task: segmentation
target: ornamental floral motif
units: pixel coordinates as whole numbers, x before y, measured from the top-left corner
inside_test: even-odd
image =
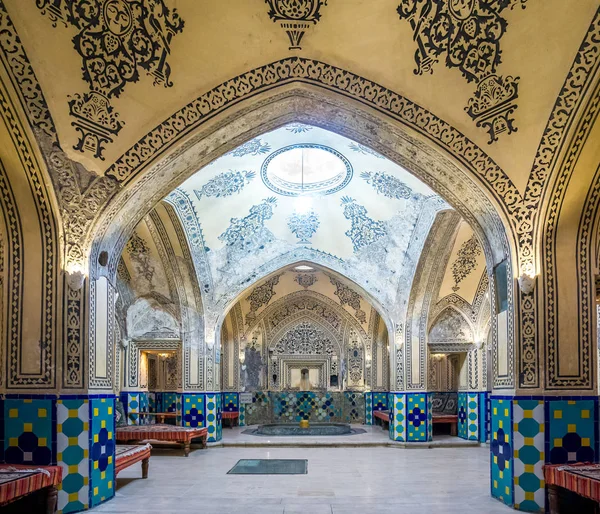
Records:
[[[455,284],[451,289],[455,292],[460,289],[459,283],[463,281],[475,268],[477,263],[477,257],[483,252],[474,234],[472,237],[463,243],[457,253],[457,257],[452,266],[452,272]]]
[[[259,308],[267,305],[275,294],[274,290],[274,286],[278,284],[282,274],[279,274],[266,281],[266,282],[254,288],[250,295],[245,299],[250,305],[250,310],[246,316],[246,325],[251,325],[256,319],[256,314]]]
[[[362,172],[361,177],[379,193],[389,198],[396,199],[407,199],[411,197],[412,191],[409,187],[397,178],[383,172]]]
[[[311,131],[313,127],[312,126],[300,123],[294,123],[294,124],[287,125],[286,130],[294,134],[296,134],[305,133]]]
[[[280,355],[284,354],[289,355],[334,355],[335,351],[333,343],[325,333],[317,328],[312,323],[306,322],[301,322],[292,329],[285,333],[278,343],[274,346],[274,353]]]
[[[344,214],[345,218],[351,221],[351,229],[344,233],[352,240],[354,252],[358,252],[359,250],[372,244],[388,234],[383,222],[374,220],[367,216],[367,209],[363,206],[357,204],[355,200],[349,197],[343,197],[341,204],[344,209]]]
[[[307,289],[315,284],[318,280],[316,274],[312,273],[302,273],[296,275],[294,280],[301,286],[305,289]]]
[[[173,86],[170,78],[171,70],[168,59],[172,37],[183,31],[184,23],[175,10],[167,8],[163,0],[90,0],[86,1],[60,0],[36,0],[37,6],[43,14],[49,17],[54,27],[60,22],[66,26],[71,25],[79,31],[72,40],[75,49],[82,59],[83,79],[89,84],[90,90],[82,95],[76,93],[69,103],[70,113],[75,119],[73,124],[80,134],[80,139],[75,148],[80,151],[92,151],[95,157],[102,159],[104,144],[111,142],[123,126],[109,100],[121,94],[127,83],[140,81],[140,74],[144,72],[154,78],[154,85]]]
[[[366,313],[361,308],[360,301],[361,303],[362,298],[359,294],[332,276],[329,276],[331,284],[336,287],[335,295],[339,298],[340,303],[342,306],[347,305],[355,310],[355,316],[362,324],[366,323]]]
[[[297,244],[310,244],[310,239],[316,232],[320,224],[317,214],[312,209],[309,213],[303,214],[293,213],[288,219],[288,226],[294,235],[300,240]]]
[[[290,45],[289,49],[301,49],[300,44],[305,33],[311,23],[315,24],[320,20],[321,16],[320,11],[322,7],[327,5],[327,0],[265,0],[270,9],[268,13],[269,17],[275,22],[279,21],[282,27],[288,35]]]
[[[426,72],[432,73],[435,65],[442,57],[447,68],[458,68],[467,82],[477,83],[477,89],[466,110],[479,126],[487,128],[490,135],[489,144],[497,140],[497,135],[502,132],[513,133],[516,129],[510,116],[517,107],[516,102],[518,95],[518,78],[496,76],[496,71],[501,62],[500,41],[507,29],[507,21],[501,15],[504,10],[519,5],[524,8],[526,0],[402,0],[397,10],[400,18],[409,22],[414,32],[414,38],[417,44],[415,59],[417,67],[415,73],[420,75]]]
[[[228,155],[231,155],[235,157],[243,157],[249,155],[253,156],[257,156],[262,155],[268,153],[271,149],[268,143],[263,143],[260,138],[256,138],[249,141],[238,147],[229,153]]]
[[[204,184],[200,190],[194,190],[199,201],[204,196],[217,198],[230,196],[236,193],[240,193],[243,189],[256,175],[254,171],[229,171],[218,175]]]
[[[153,287],[153,280],[155,269],[150,263],[149,248],[144,240],[135,232],[128,242],[126,248],[133,263],[134,263],[137,273],[148,281],[151,290]]]
[[[219,236],[219,240],[223,241],[227,246],[241,248],[250,247],[254,244],[256,237],[264,227],[265,221],[273,217],[273,209],[277,204],[277,200],[273,197],[265,199],[262,203],[251,207],[249,215],[243,218],[231,218],[230,225],[224,233]]]
[[[352,142],[349,146],[350,149],[358,153],[365,155],[370,155],[375,156],[375,157],[380,159],[384,159],[384,156],[383,156],[377,152],[368,147],[361,144],[360,143]]]

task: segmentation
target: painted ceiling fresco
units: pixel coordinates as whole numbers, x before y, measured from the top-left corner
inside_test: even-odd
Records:
[[[208,322],[245,289],[261,278],[285,266],[304,260],[328,267],[355,281],[381,306],[388,311],[397,310],[400,284],[409,284],[413,268],[409,248],[418,254],[436,212],[449,207],[425,185],[402,168],[368,148],[344,137],[320,128],[296,123],[285,126],[247,142],[199,171],[165,199],[177,209],[194,252],[196,267],[204,293]]]

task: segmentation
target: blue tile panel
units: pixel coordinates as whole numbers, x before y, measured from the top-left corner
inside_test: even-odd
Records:
[[[490,429],[489,424],[490,420],[489,413],[490,415],[489,404],[489,392],[479,392],[479,441],[483,443],[488,442],[489,438]]]
[[[492,496],[498,499],[507,505],[513,506],[513,470],[512,447],[512,401],[509,399],[502,399],[492,398],[491,403],[491,442],[490,446],[491,452],[491,490]]]
[[[388,404],[390,407],[390,412],[389,435],[391,440],[404,442],[406,439],[406,394],[402,393],[389,393],[388,398]]]
[[[238,393],[222,393],[223,401],[223,412],[239,412],[239,398]]]
[[[221,393],[215,393],[213,394],[208,394],[204,395],[205,414],[205,418],[208,435],[207,442],[215,442],[221,440],[222,434],[221,411]]]
[[[342,414],[342,421],[351,424],[362,424],[365,420],[365,400],[363,392],[355,392],[347,391],[343,393]],[[335,395],[332,399],[334,405],[338,399]]]
[[[406,393],[406,441],[428,441],[429,434],[428,425],[428,408],[427,393]]]
[[[246,405],[240,403],[239,406],[239,419],[238,417],[239,426],[246,426]]]
[[[433,395],[427,393],[427,435],[428,441],[432,441],[433,437],[433,424],[432,420],[433,414]]]
[[[545,503],[545,485],[543,473],[543,466],[545,459],[544,443],[545,425],[544,400],[526,400],[515,398],[513,402],[513,418],[514,474],[514,506],[517,510],[532,512],[544,511]]]
[[[457,436],[464,439],[468,439],[467,406],[467,393],[463,392],[458,392],[457,411],[458,420],[457,427]]]
[[[182,410],[183,420],[183,427],[206,427],[205,412],[205,394],[182,394],[183,404]]]
[[[63,478],[58,495],[58,511],[66,514],[83,510],[89,507],[89,423],[90,417],[89,400],[80,399],[66,400],[59,399],[56,404],[57,414],[57,462],[63,469]]]
[[[113,497],[115,486],[115,419],[114,415],[115,405],[115,398],[101,398],[90,400],[91,427],[90,434],[90,475],[91,479],[90,504],[93,507]]]
[[[49,399],[22,399],[4,399],[4,457],[6,463],[19,464],[52,465],[56,463],[56,423],[55,400]]]
[[[548,432],[546,442],[546,457],[548,463],[559,464],[577,462],[595,462],[598,454],[597,442],[598,418],[597,410],[598,398],[571,400],[546,400],[546,417]]]

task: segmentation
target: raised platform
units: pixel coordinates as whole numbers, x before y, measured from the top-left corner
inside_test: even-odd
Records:
[[[479,442],[465,440],[460,438],[447,435],[434,436],[434,440],[430,442],[395,442],[389,439],[388,434],[378,426],[350,425],[355,429],[362,429],[363,433],[339,436],[278,436],[258,437],[243,432],[249,429],[256,429],[258,426],[242,427],[235,427],[224,432],[222,441],[214,443],[209,443],[207,447],[382,447],[405,448],[451,448],[478,447],[482,446]]]

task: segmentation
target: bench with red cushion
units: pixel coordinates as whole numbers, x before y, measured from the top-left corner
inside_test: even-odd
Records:
[[[56,509],[58,489],[57,488],[62,482],[62,468],[59,466],[40,466],[30,465],[0,464],[0,506],[5,506],[30,494],[39,491],[46,490],[47,495],[46,500],[46,513],[53,514]]]
[[[452,436],[457,436],[457,429],[458,417],[457,415],[443,414],[435,414],[435,412],[432,416],[432,423],[435,424],[441,423],[450,424],[450,432]]]
[[[151,424],[153,425],[117,427],[116,436],[117,441],[122,441],[124,442],[154,440],[164,442],[177,442],[183,444],[185,457],[189,456],[190,449],[190,445],[193,439],[200,438],[202,447],[206,448],[207,428],[199,428],[185,427],[163,424]]]
[[[148,443],[140,445],[116,445],[116,463],[115,470],[117,474],[124,469],[138,462],[141,462],[142,468],[142,478],[147,478],[148,474],[149,461],[150,460],[152,446]]]
[[[389,426],[389,411],[387,410],[379,410],[373,412],[373,416],[375,419],[379,419],[381,422],[382,428],[386,429],[386,426]]]
[[[230,426],[232,429],[235,423],[236,425],[239,421],[239,412],[222,412],[222,419],[223,421],[228,420],[230,421]]]
[[[584,463],[574,463],[576,464],[544,465],[544,476],[548,494],[548,507],[550,514],[559,514],[564,506],[568,504],[574,512],[600,512],[600,464]],[[566,491],[570,491],[578,497],[568,497]]]

